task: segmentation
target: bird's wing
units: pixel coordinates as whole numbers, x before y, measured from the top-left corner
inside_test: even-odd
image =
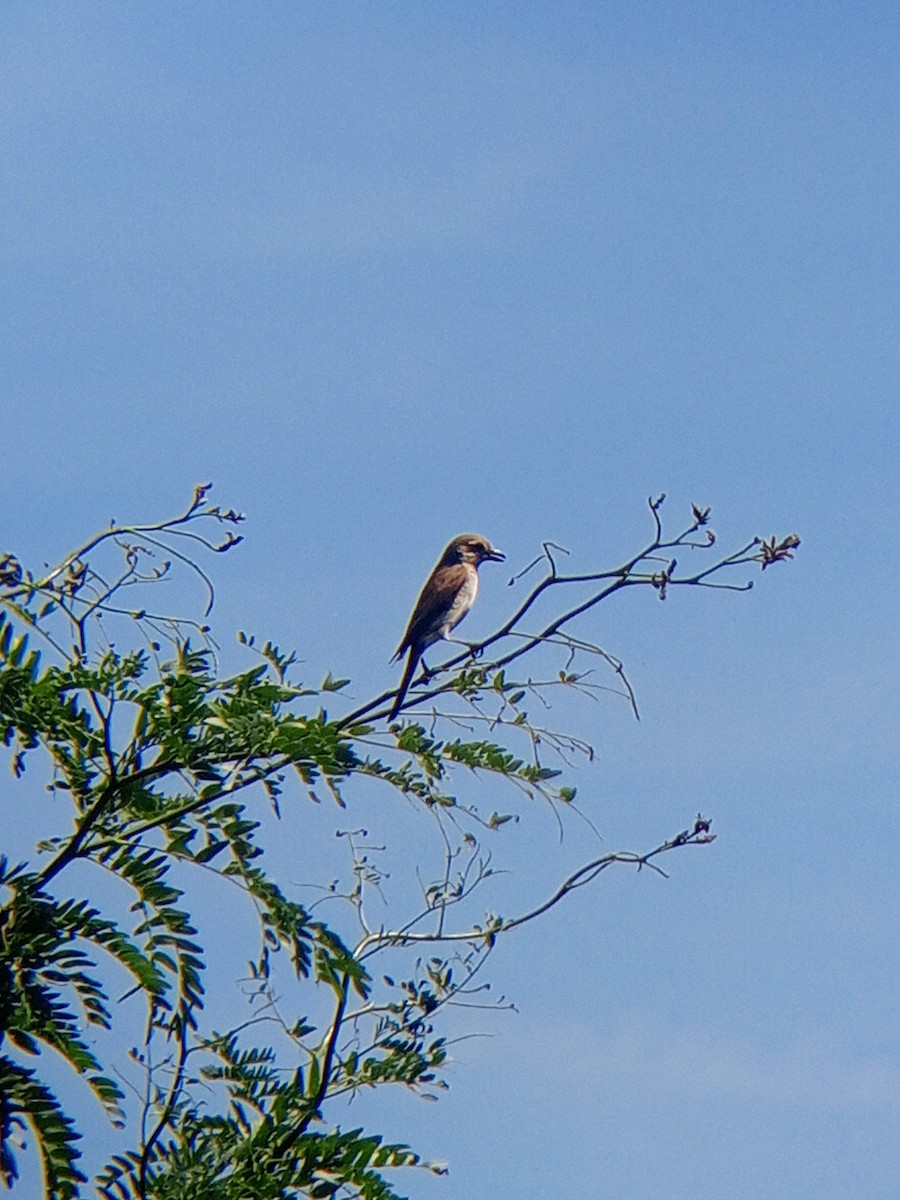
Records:
[[[407,628],[394,659],[399,659],[412,646],[418,646],[423,649],[437,638],[462,589],[470,584],[470,568],[461,562],[437,567],[424,586],[414,609]],[[458,622],[467,610],[467,605],[453,624]]]

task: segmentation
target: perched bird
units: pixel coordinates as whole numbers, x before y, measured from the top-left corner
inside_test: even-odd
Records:
[[[504,561],[506,556],[481,535],[463,534],[451,541],[422,589],[403,638],[392,661],[399,661],[408,650],[408,658],[399,689],[388,719],[394,719],[402,705],[416,669],[425,650],[439,640],[456,641],[449,635],[472,607],[479,587],[477,569],[483,561]]]

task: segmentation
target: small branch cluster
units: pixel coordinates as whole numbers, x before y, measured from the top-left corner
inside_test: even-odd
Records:
[[[495,681],[497,674],[543,645],[562,645],[567,651],[566,665],[557,682],[584,687],[584,674],[568,674],[576,652],[599,657],[613,668],[636,715],[636,701],[621,662],[601,647],[572,635],[569,628],[580,618],[617,593],[629,588],[651,587],[663,601],[675,587],[706,588],[737,592],[752,590],[752,579],[735,582],[730,577],[736,569],[756,563],[764,568],[792,557],[801,540],[796,534],[768,541],[757,537],[732,552],[705,563],[700,569],[685,570],[678,560],[685,553],[709,554],[717,544],[716,534],[708,526],[711,509],[693,504],[690,522],[675,535],[665,534],[661,514],[666,494],[647,500],[654,530],[650,541],[616,568],[568,574],[559,569],[558,555],[570,552],[550,541],[543,542],[542,553],[509,580],[511,587],[543,564],[544,574],[505,622],[474,649],[478,667],[466,669],[474,655],[458,653],[427,674],[422,674],[401,708],[406,709],[458,692],[471,698]],[[373,722],[385,717],[397,690],[384,692],[343,717],[345,727],[364,718]],[[550,593],[564,597],[578,590],[578,601],[560,601],[559,611],[535,631],[525,625],[540,601]],[[504,697],[519,690],[542,690],[540,685],[529,679],[505,682],[501,689]],[[443,677],[434,685],[435,676]]]
[[[25,571],[13,554],[0,555],[0,599],[0,604],[19,617],[56,650],[64,654],[62,636],[53,633],[48,621],[60,613],[68,623],[67,633],[84,656],[88,652],[90,623],[105,614],[126,618],[149,630],[148,641],[155,647],[157,636],[174,644],[187,629],[208,636],[208,625],[173,614],[155,612],[141,606],[126,606],[123,601],[131,589],[158,583],[170,576],[176,561],[200,579],[206,592],[204,617],[210,616],[215,596],[212,580],[196,560],[197,552],[225,553],[243,540],[228,527],[223,537],[210,537],[204,530],[208,525],[232,527],[244,521],[243,514],[206,502],[212,485],[197,485],[187,507],[176,516],[154,523],[121,525],[112,520],[108,527],[65,556],[56,566],[38,575]],[[97,552],[112,546],[118,551],[108,570],[96,562]]]

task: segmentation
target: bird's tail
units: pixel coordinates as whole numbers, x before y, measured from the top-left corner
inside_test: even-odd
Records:
[[[411,647],[398,691],[387,719],[391,722],[397,715],[403,704],[421,655]]]

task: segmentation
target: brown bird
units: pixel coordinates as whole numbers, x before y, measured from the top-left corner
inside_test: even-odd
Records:
[[[503,562],[506,556],[481,535],[463,534],[451,541],[422,589],[403,638],[392,661],[399,661],[408,650],[408,657],[399,689],[388,718],[392,720],[401,708],[416,669],[425,650],[439,640],[458,641],[449,635],[471,608],[476,598],[478,587],[477,567],[484,561]]]

